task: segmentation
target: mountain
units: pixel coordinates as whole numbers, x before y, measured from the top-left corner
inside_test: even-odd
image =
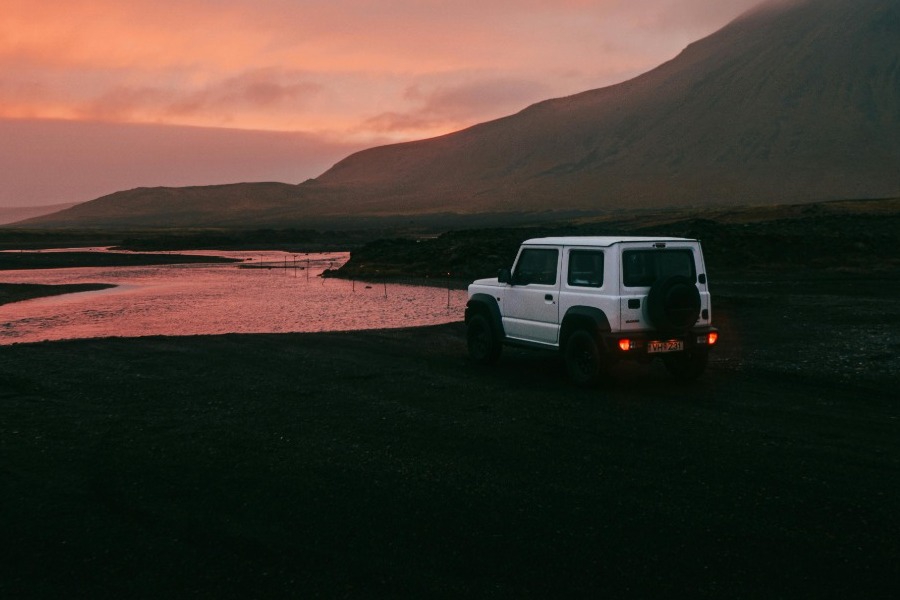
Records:
[[[621,84],[535,104],[516,114],[433,139],[372,148],[350,155],[314,180],[274,190],[258,205],[250,188],[207,188],[201,202],[196,188],[140,191],[146,211],[131,213],[135,191],[109,196],[30,223],[37,225],[142,225],[165,222],[173,225],[230,224],[240,212],[233,203],[240,201],[248,211],[241,224],[301,223],[310,219],[450,213],[471,214],[540,211],[586,211],[677,206],[730,206],[900,196],[900,4],[895,0],[781,0],[762,4],[650,72]]]

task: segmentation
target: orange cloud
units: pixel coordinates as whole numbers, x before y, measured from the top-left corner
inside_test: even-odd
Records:
[[[76,109],[79,117],[91,120],[136,121],[172,121],[196,119],[202,121],[209,115],[233,115],[242,112],[281,111],[286,112],[297,111],[303,107],[307,99],[313,97],[321,91],[321,85],[303,80],[303,76],[297,76],[275,70],[266,69],[241,74],[194,89],[154,87],[120,86],[112,88]]]

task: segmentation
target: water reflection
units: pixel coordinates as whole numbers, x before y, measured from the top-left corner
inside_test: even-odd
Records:
[[[0,281],[8,283],[68,284],[73,283],[114,283],[117,287],[104,290],[48,297],[0,306],[0,344],[89,337],[331,331],[418,326],[461,320],[466,292],[444,288],[389,284],[370,284],[318,277],[325,268],[341,266],[350,256],[346,253],[291,254],[282,252],[246,252],[200,251],[187,253],[227,256],[245,259],[244,265],[270,268],[241,268],[238,264],[178,265],[127,267],[99,267],[0,272]]]

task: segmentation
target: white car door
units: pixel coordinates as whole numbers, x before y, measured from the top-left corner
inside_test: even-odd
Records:
[[[558,248],[530,247],[521,250],[512,274],[512,281],[504,293],[502,310],[504,330],[507,337],[527,341],[551,344],[556,344],[558,340],[559,298],[559,274],[560,252]]]

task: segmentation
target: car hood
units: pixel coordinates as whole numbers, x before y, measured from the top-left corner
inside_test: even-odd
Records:
[[[489,278],[479,279],[474,281],[469,285],[476,286],[491,286],[496,287],[500,286],[499,279],[495,277],[493,278]]]

